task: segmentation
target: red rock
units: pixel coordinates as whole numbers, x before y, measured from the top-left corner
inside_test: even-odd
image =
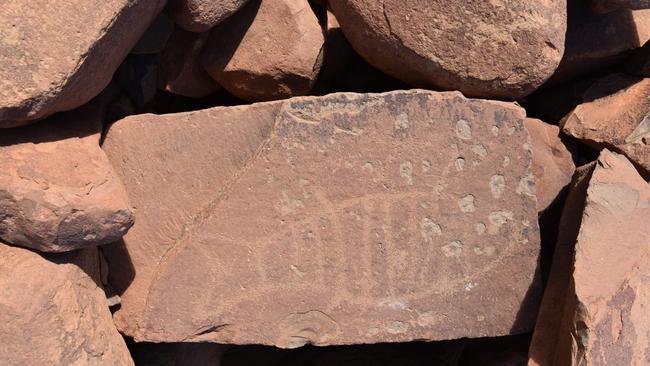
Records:
[[[559,127],[545,123],[539,119],[526,118],[524,121],[525,127],[530,135],[533,148],[533,171],[535,176],[538,210],[543,211],[557,198],[559,194],[570,182],[575,169],[571,154],[560,138],[560,134]]]
[[[84,104],[100,93],[108,84],[119,65],[164,6],[164,0],[111,0],[107,1],[87,0],[26,2],[21,0],[5,0],[0,3],[0,75],[0,128],[25,125],[54,113],[73,109]]]
[[[580,140],[597,149],[607,148],[621,152],[649,173],[650,170],[650,79],[642,79],[621,74],[614,74],[601,79],[586,90],[582,97],[585,102],[579,105],[560,122],[561,127],[564,133]]]
[[[199,56],[207,40],[209,33],[198,33],[188,32],[177,28],[172,34],[165,49],[160,55],[158,59],[158,87],[169,92],[183,96],[199,98],[204,97],[213,93],[220,89],[218,85],[200,64]]]
[[[581,169],[570,194],[562,216],[562,225],[548,286],[545,292],[530,351],[529,365],[644,365],[650,358],[650,319],[647,315],[650,291],[650,230],[646,222],[650,214],[650,187],[624,156],[604,150],[596,163]]]
[[[34,125],[5,130],[0,135],[0,181],[0,238],[13,244],[48,252],[58,252],[111,243],[122,237],[133,224],[133,217],[125,189],[99,145],[104,105],[109,101],[105,94],[83,107],[71,112],[62,113]]]
[[[568,24],[564,54],[560,63],[555,73],[547,83],[547,85],[558,84],[612,65],[622,61],[628,56],[631,51],[640,47],[650,38],[650,10],[643,10],[633,11],[622,9],[605,14],[597,14],[590,9],[589,1],[577,0],[568,0]]]
[[[646,0],[591,0],[591,6],[594,11],[601,13],[605,13],[613,11],[621,8],[628,9],[633,9],[637,10],[650,8],[650,1]]]
[[[308,94],[316,80],[321,66],[325,39],[320,25],[307,0],[278,0],[261,2],[256,0],[252,2],[213,31],[203,55],[203,65],[211,76],[224,88],[238,98],[249,101],[263,101],[287,98],[293,96]]]
[[[329,4],[348,39],[357,52],[372,65],[390,75],[413,85],[440,88],[447,90],[458,90],[469,96],[492,98],[517,99],[531,93],[551,76],[562,58],[566,25],[566,0],[558,0],[543,2],[526,0],[507,5],[501,1],[464,2],[462,6],[451,6],[447,2],[412,0],[330,0]]]
[[[0,323],[0,359],[4,365],[134,365],[123,339],[115,328],[103,291],[99,284],[99,259],[97,248],[89,248],[69,253],[41,255],[29,250],[0,243]]]
[[[178,26],[188,31],[201,33],[209,30],[217,25],[236,12],[250,0],[169,0],[168,10]]]
[[[374,94],[335,94],[234,107],[222,107],[180,114],[131,116],[111,126],[103,147],[127,187],[132,204],[137,207],[137,223],[124,239],[128,253],[106,251],[115,287],[126,289],[115,317],[119,329],[139,341],[170,342],[182,341],[245,344],[251,343],[295,347],[311,342],[318,345],[447,339],[515,334],[531,330],[540,289],[535,276],[539,247],[530,140],[523,125],[524,111],[509,103],[466,99],[459,93],[437,93],[417,90]],[[136,275],[130,286],[119,275],[132,262]]]

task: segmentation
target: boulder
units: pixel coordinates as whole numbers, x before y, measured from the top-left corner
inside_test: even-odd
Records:
[[[221,107],[181,114],[131,116],[112,125],[103,146],[127,188],[132,204],[138,208],[136,226],[124,237],[125,251],[105,252],[112,269],[110,281],[123,294],[121,307],[114,316],[119,329],[137,341],[263,344],[294,348],[308,343],[320,345],[450,339],[515,334],[532,330],[540,289],[536,276],[539,244],[531,143],[523,124],[524,110],[509,103],[467,99],[457,92],[441,93],[416,90],[373,94],[343,93],[234,107]],[[120,274],[132,263],[137,276],[130,285]]]
[[[638,10],[643,9],[650,9],[650,0],[591,0],[591,6],[593,10],[599,13],[607,13],[621,8]]]
[[[634,50],[642,46],[650,37],[650,10],[641,10],[633,11],[626,9],[621,9],[605,14],[599,14],[593,11],[590,7],[589,1],[581,0],[568,0],[568,23],[564,55],[555,73],[547,83],[547,85],[555,85],[596,71],[608,67],[624,60]]]
[[[229,17],[246,4],[250,0],[169,0],[169,4],[167,10],[178,26],[188,31],[201,33],[208,31]]]
[[[415,86],[432,87],[448,90],[458,90],[468,96],[505,99],[518,99],[532,92],[546,81],[554,72],[562,58],[566,25],[566,0],[556,0],[543,2],[526,0],[507,5],[501,1],[464,2],[461,6],[451,6],[445,1],[397,0],[333,0],[328,1],[346,36],[356,51],[372,65],[388,74]]]
[[[579,105],[560,122],[563,133],[578,139],[596,149],[608,148],[622,153],[644,170],[644,174],[650,171],[650,79],[642,79],[621,74],[613,74],[598,81],[585,91],[581,98],[586,102]]]
[[[133,224],[133,214],[129,206],[125,189],[98,143],[102,126],[102,115],[109,96],[102,94],[90,103],[74,111],[59,114],[37,124],[6,130],[0,134],[0,239],[13,244],[48,252],[61,252],[110,243],[122,237]]]
[[[282,0],[266,1],[254,0],[212,32],[203,55],[203,65],[211,76],[224,88],[238,98],[248,101],[262,101],[273,100],[308,94],[315,82],[321,67],[325,40],[323,31],[307,0]]]
[[[529,365],[643,365],[650,359],[650,321],[647,310],[650,300],[650,230],[646,222],[650,216],[650,187],[625,157],[604,149],[596,163],[579,169],[562,216],[562,222],[551,274],[541,307],[530,350]]]
[[[10,246],[0,242],[0,323],[0,359],[3,365],[12,366],[35,365],[116,365],[120,366],[133,365],[129,352],[123,339],[114,326],[104,293],[99,282],[99,258],[97,248],[89,248],[68,253],[50,254],[41,254],[22,248]]]
[[[185,31],[181,29],[176,29],[172,34],[165,49],[158,57],[158,88],[179,95],[190,97],[198,98],[207,96],[219,90],[219,86],[205,70],[201,65],[199,60],[199,56],[207,40],[209,33],[196,33]]]
[[[33,2],[17,0],[3,0],[0,5],[0,128],[25,125],[54,113],[73,109],[87,103],[107,86],[119,65],[164,6],[165,0],[73,0],[64,2],[52,0]]]
[[[547,124],[539,119],[525,118],[524,124],[531,138],[533,150],[533,172],[535,177],[537,197],[538,210],[542,211],[549,207],[558,196],[563,189],[570,183],[575,169],[571,154],[560,137],[560,131],[558,126]]]

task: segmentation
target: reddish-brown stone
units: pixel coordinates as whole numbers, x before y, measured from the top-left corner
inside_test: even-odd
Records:
[[[538,1],[522,0],[506,4],[502,1],[488,1],[464,2],[456,6],[444,1],[426,0],[330,0],[329,4],[348,39],[357,52],[372,65],[390,75],[416,86],[432,86],[449,90],[458,90],[469,96],[492,98],[517,99],[531,93],[551,76],[557,67],[562,57],[566,27],[566,0]]]
[[[622,155],[603,150],[597,162],[580,169],[564,210],[551,274],[542,304],[531,346],[529,365],[645,365],[650,358],[650,320],[647,309],[650,301],[650,228],[647,224],[650,216],[650,187],[637,172],[632,164]]]
[[[646,171],[650,173],[650,79],[642,79],[621,74],[615,74],[606,77],[595,83],[583,93],[582,98],[585,102],[579,105],[560,122],[563,132],[580,140],[597,149],[608,148],[622,153]]]
[[[203,64],[207,71],[220,85],[238,98],[249,101],[262,101],[273,100],[308,94],[316,80],[321,67],[325,41],[323,31],[307,0],[282,0],[264,1],[254,0],[212,32],[203,55]]]
[[[108,84],[119,65],[166,3],[162,0],[70,0],[62,1],[52,0],[38,1],[4,0],[0,2],[0,128],[24,125],[58,112],[74,109],[84,104],[100,93]]]
[[[137,223],[124,239],[128,256],[121,252],[107,253],[116,288],[127,288],[115,318],[120,330],[140,341],[201,341],[227,343],[254,343],[293,347],[309,343],[321,345],[493,336],[530,331],[535,318],[539,291],[536,273],[539,244],[531,143],[523,125],[524,111],[509,103],[466,99],[459,93],[438,93],[414,90],[375,94],[336,94],[235,107],[222,107],[180,114],[131,116],[111,126],[103,146],[126,185],[133,205],[137,207]],[[136,274],[131,284],[121,278],[122,269],[132,265]]]
[[[538,208],[540,212],[544,210],[557,198],[559,194],[571,181],[572,176],[575,169],[571,154],[560,138],[560,131],[558,126],[547,124],[540,120],[528,118],[524,121],[527,130],[531,138],[533,149],[533,170],[535,177]]]
[[[10,366],[37,365],[92,365],[96,366],[111,365],[123,366],[134,365],[124,341],[114,326],[104,293],[99,282],[99,256],[96,248],[89,248],[68,253],[42,255],[26,249],[10,246],[0,242],[0,338],[0,364]]]
[[[181,29],[176,29],[171,36],[164,51],[159,55],[158,64],[158,87],[163,90],[176,94],[184,96],[197,98],[204,97],[213,93],[220,89],[218,85],[200,64],[199,56],[207,40],[209,33],[196,33],[185,31]]]
[[[170,13],[177,25],[188,31],[201,33],[208,31],[220,23],[233,14],[246,4],[250,0],[170,0],[167,10]]]
[[[44,121],[28,126],[4,130],[0,135],[0,239],[14,244],[48,252],[60,252],[110,243],[122,237],[133,224],[133,216],[124,187],[99,145],[100,134],[102,127],[102,115],[109,100],[108,95],[102,94],[87,105],[74,111],[58,114]]]

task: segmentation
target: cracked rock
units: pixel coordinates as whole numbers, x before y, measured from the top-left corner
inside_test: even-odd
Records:
[[[118,289],[125,289],[115,320],[119,330],[139,341],[168,342],[183,341],[273,345],[292,348],[309,343],[320,345],[434,340],[518,334],[532,330],[540,292],[537,270],[539,237],[530,140],[523,123],[524,111],[509,103],[467,99],[457,92],[441,93],[414,90],[372,94],[343,93],[234,107],[220,107],[180,114],[131,116],[111,126],[103,147],[126,186],[133,205],[137,207],[137,224],[124,238],[125,250],[106,246],[105,254],[111,268],[109,281]],[[122,274],[132,265],[133,281]]]
[[[171,15],[178,26],[187,31],[200,33],[208,31],[232,15],[247,3],[250,0],[169,0],[169,4],[166,11]]]
[[[0,232],[0,238],[12,244],[48,252],[61,252],[110,243],[120,239],[133,224],[133,214],[129,206],[125,189],[99,145],[99,138],[102,125],[102,115],[108,95],[102,94],[90,103],[74,111],[60,114],[33,125],[5,130],[0,135]]]

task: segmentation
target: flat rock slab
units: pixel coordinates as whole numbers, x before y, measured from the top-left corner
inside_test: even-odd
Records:
[[[632,164],[622,155],[603,150],[597,162],[579,169],[562,216],[559,239],[556,247],[552,270],[544,296],[530,350],[529,365],[646,365],[650,359],[650,320],[647,309],[650,304],[650,229],[647,222],[650,217],[650,186],[637,172]]]
[[[104,108],[109,99],[107,93],[102,95],[75,111],[58,114],[36,124],[5,130],[0,133],[0,232],[0,238],[12,244],[48,252],[60,252],[111,243],[121,238],[133,224],[133,213],[129,205],[125,188],[99,145]]]
[[[27,249],[10,246],[0,242],[0,321],[0,358],[2,365],[12,366],[35,365],[114,365],[123,366],[134,365],[124,340],[115,329],[103,290],[99,283],[99,257],[97,248],[89,248],[69,253],[49,254],[42,255]]]
[[[71,0],[66,1],[48,0],[39,1],[3,0],[0,4],[0,128],[24,125],[58,112],[74,109],[84,104],[100,93],[108,84],[118,66],[158,14],[167,1],[161,0]]]
[[[466,99],[459,93],[439,93],[415,90],[375,94],[337,94],[177,114],[132,116],[117,122],[110,129],[103,147],[124,181],[132,204],[137,207],[136,224],[124,239],[129,256],[119,251],[107,252],[114,286],[123,293],[121,309],[115,314],[119,329],[139,341],[200,341],[242,344],[251,343],[295,347],[308,343],[323,345],[494,336],[530,331],[536,314],[539,291],[536,276],[539,239],[530,139],[523,125],[524,111],[508,103]],[[123,272],[131,265],[136,273],[133,283]]]

